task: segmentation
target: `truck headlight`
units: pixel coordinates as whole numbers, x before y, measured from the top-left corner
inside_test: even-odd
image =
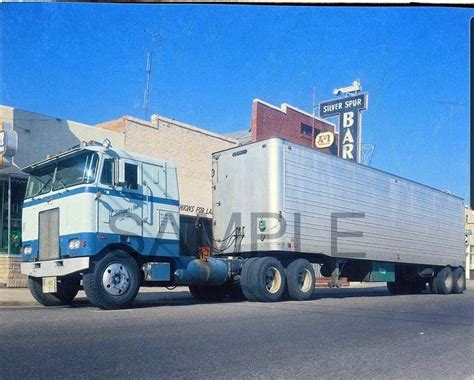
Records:
[[[28,255],[32,254],[32,247],[30,246],[24,246],[22,250],[24,255]]]
[[[81,246],[81,241],[78,239],[71,239],[69,242],[68,246],[70,250],[74,250],[80,248]]]

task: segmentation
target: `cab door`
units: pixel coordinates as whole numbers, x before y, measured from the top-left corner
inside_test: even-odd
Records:
[[[112,234],[124,236],[143,236],[143,217],[144,199],[142,179],[142,163],[129,159],[122,159],[118,160],[111,158],[105,158],[102,166],[102,170],[99,185],[100,196],[98,200],[98,232],[106,234]],[[119,170],[123,172],[123,183],[113,185],[116,169],[116,165],[119,165]]]
[[[170,241],[179,239],[179,218],[178,205],[170,202],[168,189],[167,172],[166,164],[158,165],[147,163],[143,163],[143,192],[145,196],[145,200],[143,214],[143,232],[145,237],[155,238]]]

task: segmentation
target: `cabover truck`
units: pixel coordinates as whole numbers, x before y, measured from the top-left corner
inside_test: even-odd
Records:
[[[47,306],[71,303],[82,286],[91,303],[103,309],[127,308],[134,300],[141,286],[188,286],[192,295],[199,300],[217,301],[226,297],[272,303],[282,299],[305,300],[312,297],[315,285],[314,264],[319,264],[321,275],[329,277],[330,286],[339,287],[341,276],[353,281],[384,281],[393,294],[422,292],[429,283],[432,292],[441,294],[462,293],[465,288],[463,245],[464,241],[463,202],[460,198],[372,168],[357,164],[279,139],[270,139],[215,153],[212,157],[212,192],[213,211],[212,232],[196,220],[196,234],[183,234],[180,229],[179,196],[176,168],[172,163],[112,148],[109,142],[85,144],[24,168],[30,175],[23,210],[22,273],[28,275],[30,291],[37,301]]]

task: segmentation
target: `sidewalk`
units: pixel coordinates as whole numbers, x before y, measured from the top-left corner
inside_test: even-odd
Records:
[[[187,298],[191,299],[192,297],[187,287],[177,287],[171,290],[164,288],[147,288],[145,287],[140,289],[139,295],[137,297],[137,301],[148,302],[157,302],[170,301]],[[0,307],[33,306],[42,307],[32,296],[28,288],[0,288]],[[385,291],[386,287],[385,283],[363,283],[351,282],[350,286],[338,289],[320,288],[316,288],[315,292],[323,295],[327,295],[336,292],[343,294],[349,294],[351,290],[360,289],[372,289],[377,292],[381,291]],[[76,299],[86,303],[86,298],[84,292],[80,291]],[[468,280],[466,285],[468,289],[474,288],[474,280]]]

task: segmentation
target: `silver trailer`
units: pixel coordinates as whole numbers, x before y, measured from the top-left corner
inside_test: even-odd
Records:
[[[298,258],[322,264],[322,273],[333,278],[336,286],[341,274],[356,280],[390,282],[389,288],[395,293],[406,292],[410,281],[412,291],[426,287],[426,283],[440,272],[443,280],[438,280],[441,289],[444,279],[450,293],[453,280],[461,290],[464,286],[464,205],[462,199],[442,191],[369,167],[355,163],[280,139],[269,139],[213,154],[213,236],[217,244],[217,252],[224,255],[249,257],[270,256],[276,258],[286,267]]]

